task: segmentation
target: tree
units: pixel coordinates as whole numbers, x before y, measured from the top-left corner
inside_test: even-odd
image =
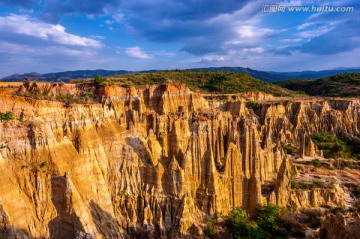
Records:
[[[272,234],[278,230],[277,222],[277,218],[279,213],[279,207],[274,205],[263,205],[265,206],[261,206],[256,209],[256,220],[255,220],[259,227],[263,229],[267,234]]]
[[[24,87],[27,89],[29,89],[30,85],[30,80],[28,78],[24,78],[23,83]]]
[[[96,85],[100,85],[104,83],[106,79],[98,75],[97,74],[93,80],[93,83]]]
[[[264,229],[260,228],[256,222],[249,220],[249,217],[247,213],[243,209],[239,208],[236,208],[229,212],[231,213],[226,217],[226,223],[232,231],[235,239],[261,239],[268,238],[266,234],[263,230]]]

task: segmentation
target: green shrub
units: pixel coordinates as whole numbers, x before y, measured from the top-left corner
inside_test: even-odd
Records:
[[[4,113],[0,112],[0,121],[14,120],[12,119],[14,119],[14,114],[11,112],[8,111]]]
[[[47,162],[46,161],[42,162],[39,166],[41,167],[39,168],[42,168],[46,166],[47,166]]]
[[[334,189],[335,187],[334,182],[331,182],[325,187],[329,189]]]
[[[301,181],[303,182],[299,182],[299,187],[302,189],[308,189],[309,187],[309,185],[305,182]]]
[[[322,166],[323,163],[318,159],[315,159],[311,161],[314,167],[318,167]]]
[[[260,109],[260,105],[256,102],[252,101],[248,101],[247,103],[246,101],[246,108],[251,109],[253,109],[255,111],[259,109]]]
[[[299,187],[299,183],[295,181],[291,181],[291,188],[294,189],[298,189]]]
[[[297,171],[293,168],[292,167],[289,171],[290,175],[294,176],[297,175]]]
[[[296,152],[298,150],[296,148],[290,145],[284,145],[286,144],[282,145],[285,150],[287,154],[291,154]]]
[[[286,105],[292,101],[288,100],[285,100],[284,99],[283,104]]]
[[[233,228],[237,228],[245,224],[248,219],[248,215],[245,210],[244,210],[240,208],[236,208],[232,210],[231,210],[229,215],[226,217],[226,221],[229,226]]]
[[[30,83],[31,83],[29,79],[28,78],[24,78],[23,82],[23,86],[27,89],[30,87]]]
[[[87,97],[92,98],[94,94],[93,93],[92,91],[88,91],[90,92],[86,92],[84,96]]]
[[[66,108],[70,108],[72,106],[72,102],[70,100],[66,100],[64,104],[65,109]]]
[[[319,180],[315,180],[312,182],[312,186],[315,188],[324,188],[325,187],[325,183]]]
[[[215,237],[217,233],[217,224],[219,215],[216,212],[212,217],[212,219],[207,223],[205,228],[204,231],[205,235],[209,237],[210,238],[215,238]]]
[[[211,221],[207,223],[205,228],[204,231],[205,235],[210,238],[215,238],[217,232],[217,228],[215,223],[212,221]]]
[[[304,167],[300,165],[297,165],[296,167],[298,171],[304,171]]]
[[[323,132],[321,133],[317,133],[313,135],[312,139],[314,143],[325,142],[335,142],[336,140],[336,136],[332,133],[327,132]]]
[[[360,198],[360,186],[358,185],[355,190],[355,193],[354,194],[356,198]]]
[[[351,212],[355,212],[360,213],[360,199],[358,199],[352,206],[350,209]]]
[[[337,206],[339,207],[335,207],[331,209],[330,208],[330,212],[334,214],[341,213],[345,213],[345,208],[342,206]]]

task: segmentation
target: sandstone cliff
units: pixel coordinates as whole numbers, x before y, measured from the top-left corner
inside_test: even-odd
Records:
[[[86,104],[75,104],[65,107],[63,103],[4,94],[0,95],[0,112],[13,111],[17,120],[0,123],[0,232],[10,238],[170,238],[193,238],[202,234],[202,220],[216,212],[227,214],[232,208],[241,207],[250,211],[259,204],[274,203],[281,205],[315,206],[341,202],[341,195],[335,190],[316,190],[300,193],[290,189],[289,161],[281,145],[289,142],[305,149],[304,154],[315,153],[306,143],[303,137],[321,131],[330,131],[354,136],[360,132],[360,100],[330,100],[316,99],[288,102],[264,103],[258,110],[248,109],[242,99],[210,104],[199,94],[193,93],[184,85],[158,85],[140,89],[132,87],[107,86],[39,84],[20,88],[22,92],[36,91],[47,95],[75,94],[92,91],[100,103]]]

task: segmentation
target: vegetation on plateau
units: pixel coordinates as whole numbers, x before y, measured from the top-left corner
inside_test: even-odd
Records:
[[[360,72],[357,73],[350,73],[340,74],[325,78],[314,80],[297,79],[280,82],[277,83],[278,85],[286,88],[291,90],[295,90],[302,91],[309,95],[316,96],[339,97],[360,97]]]
[[[35,81],[31,81],[24,78],[23,85],[28,91],[24,92],[18,91],[15,93],[18,95],[40,100],[53,100],[58,101],[64,103],[64,107],[69,107],[73,104],[85,104],[98,103],[98,98],[94,92],[94,88],[90,87],[76,94],[69,94],[71,93],[63,94],[50,94],[50,88],[42,92],[40,90],[37,85],[38,83]],[[105,79],[99,76],[97,76],[92,80],[92,84],[97,86],[103,83]],[[52,87],[64,87],[64,82],[52,82]]]
[[[247,92],[248,91],[260,91],[278,96],[290,96],[295,95],[298,93],[280,87],[254,78],[244,73],[230,72],[217,72],[201,71],[179,70],[171,70],[173,71],[168,71],[149,73],[144,73],[121,75],[113,77],[107,77],[105,81],[101,83],[110,84],[144,86],[153,84],[176,83],[182,83],[187,85],[191,90],[196,91],[227,94]],[[71,81],[74,83],[78,83],[85,82],[82,80]]]
[[[302,181],[299,182],[295,181],[291,181],[291,188],[294,189],[309,189],[320,188],[324,188],[330,189],[334,188],[334,184],[332,183],[325,184],[323,181],[317,180],[313,180],[312,182],[308,182]]]
[[[360,141],[359,137],[349,137],[337,136],[332,133],[326,132],[321,133],[313,134],[312,139],[319,149],[323,150],[324,156],[326,158],[349,158],[360,159]]]

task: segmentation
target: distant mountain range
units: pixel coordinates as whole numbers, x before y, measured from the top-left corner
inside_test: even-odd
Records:
[[[76,71],[69,71],[53,73],[40,74],[35,72],[28,73],[22,74],[17,74],[2,78],[2,81],[15,82],[19,81],[23,81],[25,78],[31,80],[43,81],[50,82],[58,82],[62,81],[64,82],[68,82],[72,79],[91,78],[95,77],[96,75],[107,76],[121,75],[133,73],[134,72],[122,70],[117,71],[101,70],[78,70]]]
[[[360,68],[341,68],[329,70],[319,71],[286,72],[259,71],[250,68],[238,67],[211,67],[207,68],[199,68],[189,69],[194,71],[239,72],[247,73],[249,75],[255,78],[268,82],[277,82],[292,79],[307,79],[311,80],[316,79],[327,77],[338,74],[345,73],[360,72]],[[128,74],[143,73],[158,72],[163,70],[138,71],[114,70],[105,70],[100,69],[96,70],[85,70],[69,71],[53,73],[40,74],[35,72],[23,74],[17,74],[2,78],[2,81],[13,82],[22,81],[26,78],[30,80],[44,81],[49,82],[68,82],[72,79],[92,78],[98,75],[106,77],[107,76],[112,76]]]
[[[360,68],[341,68],[328,70],[318,71],[312,71],[290,72],[284,72],[262,71],[254,70],[250,68],[236,67],[210,67],[208,68],[196,68],[190,70],[209,71],[213,71],[236,72],[241,72],[246,73],[251,76],[258,79],[268,82],[276,82],[293,79],[305,79],[312,80],[332,76],[338,74],[360,72]]]

